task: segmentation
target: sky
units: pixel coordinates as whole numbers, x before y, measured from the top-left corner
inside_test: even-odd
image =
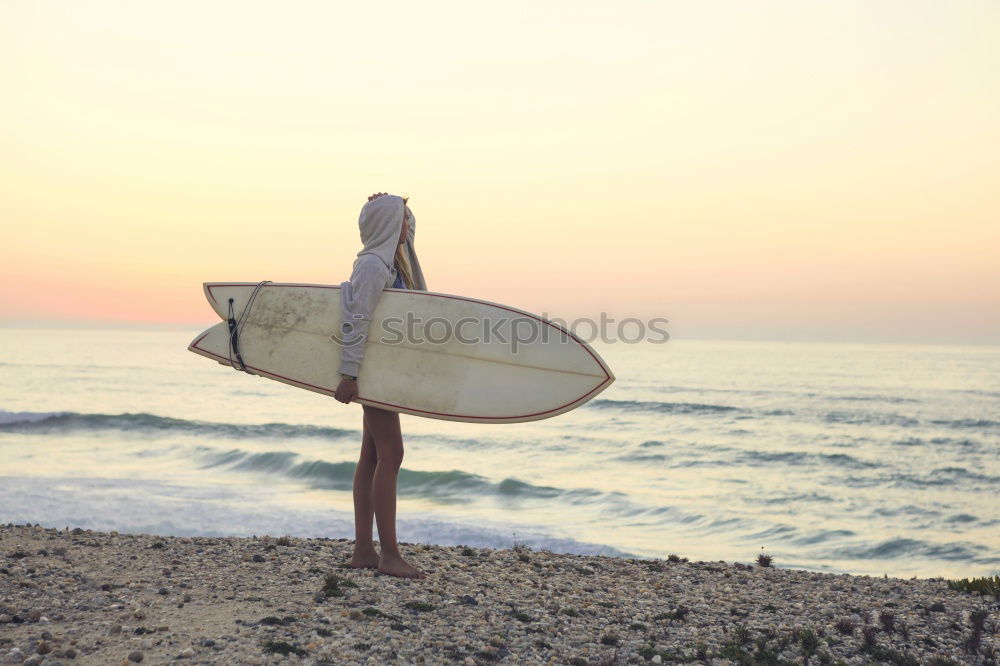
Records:
[[[72,2],[0,0],[0,326],[100,324],[209,325],[216,317],[202,295],[202,281],[338,282],[348,279],[360,243],[356,219],[369,194],[382,191],[408,196],[416,221],[416,245],[430,290],[477,297],[556,317],[667,318],[671,337],[1000,344],[1000,4],[993,0],[939,2],[904,0],[618,1],[396,2]]]

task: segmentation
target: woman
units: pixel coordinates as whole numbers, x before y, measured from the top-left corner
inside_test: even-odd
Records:
[[[338,401],[348,403],[358,395],[357,377],[364,352],[364,341],[372,313],[385,287],[427,290],[414,248],[415,220],[404,198],[380,192],[371,196],[361,211],[359,225],[363,247],[355,261],[350,281],[341,284],[341,311],[345,340],[354,340],[356,344],[343,344],[339,371],[343,376],[334,395]],[[424,578],[426,574],[405,561],[400,554],[395,533],[396,483],[404,452],[398,413],[363,405],[363,434],[361,454],[354,477],[354,497],[356,528],[356,541],[351,566],[357,568],[377,568],[381,573],[408,578]],[[378,526],[382,556],[375,549],[373,541],[373,514]]]

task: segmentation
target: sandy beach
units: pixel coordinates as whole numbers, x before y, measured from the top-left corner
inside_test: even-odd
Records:
[[[188,663],[265,664],[433,663],[602,664],[699,662],[708,663],[896,663],[900,664],[995,663],[1000,616],[996,599],[949,589],[944,579],[904,579],[827,574],[730,562],[689,562],[680,555],[657,561],[560,554],[519,547],[497,550],[401,543],[403,556],[429,574],[425,580],[402,579],[348,566],[354,542],[342,539],[165,537],[8,525],[0,529],[0,662],[46,664]]]

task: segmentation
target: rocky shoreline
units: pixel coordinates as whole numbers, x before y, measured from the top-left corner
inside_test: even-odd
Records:
[[[834,574],[721,562],[689,562],[682,558],[644,560],[562,554],[519,547],[501,550],[400,543],[403,557],[429,574],[424,580],[403,579],[349,566],[354,541],[341,539],[201,537],[167,537],[0,525],[0,662],[32,664],[270,664],[286,662],[308,664],[611,664],[692,662],[718,664],[995,664],[1000,650],[1000,606],[995,598],[951,590],[943,579],[905,579]]]

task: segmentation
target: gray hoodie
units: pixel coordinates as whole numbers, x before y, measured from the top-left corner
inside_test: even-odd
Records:
[[[359,227],[363,247],[354,263],[350,280],[341,284],[341,336],[344,341],[341,351],[340,373],[358,376],[372,314],[384,289],[394,283],[397,272],[394,259],[405,207],[409,218],[409,232],[404,244],[404,251],[409,261],[415,290],[427,291],[426,283],[414,248],[415,230],[415,217],[398,195],[385,195],[367,202],[362,209],[359,218]]]

